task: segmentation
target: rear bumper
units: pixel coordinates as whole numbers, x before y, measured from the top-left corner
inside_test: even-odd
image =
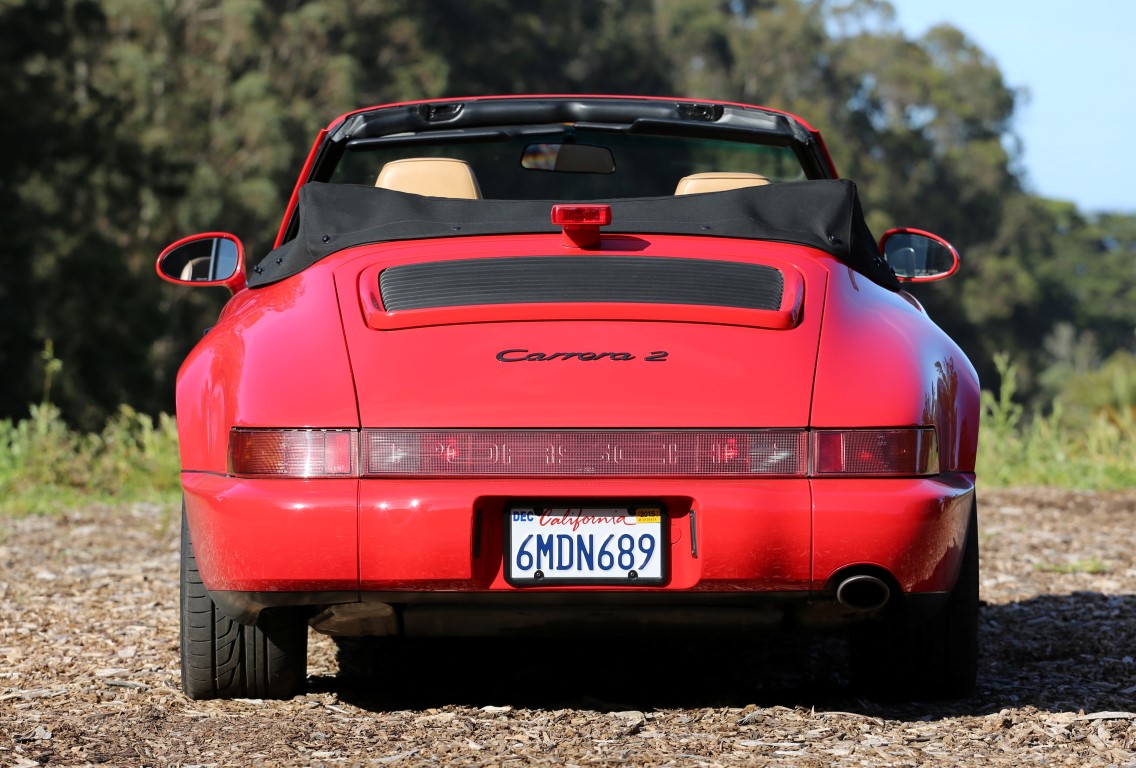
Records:
[[[233,618],[251,622],[263,607],[311,605],[314,613],[330,605],[368,602],[393,606],[401,631],[424,634],[469,633],[478,626],[520,630],[534,625],[631,623],[680,624],[684,622],[766,624],[792,618],[804,624],[834,624],[853,617],[831,609],[835,580],[851,573],[871,573],[887,580],[897,596],[925,595],[929,604],[951,590],[957,577],[974,487],[972,474],[956,474],[924,479],[579,481],[247,480],[207,473],[183,472],[190,531],[202,577],[218,605]],[[505,509],[515,498],[659,499],[666,508],[670,541],[668,581],[661,586],[625,588],[564,587],[516,588],[505,582],[503,568]]]

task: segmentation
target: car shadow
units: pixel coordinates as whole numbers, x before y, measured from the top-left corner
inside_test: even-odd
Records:
[[[339,652],[340,674],[311,678],[309,690],[336,693],[341,700],[374,711],[436,708],[450,705],[609,711],[715,707],[794,706],[823,711],[844,711],[903,720],[985,713],[1029,705],[1052,711],[1136,710],[1136,595],[1108,595],[1084,592],[1070,595],[1046,595],[1015,603],[982,606],[980,618],[981,655],[977,691],[972,697],[956,701],[887,703],[863,699],[850,687],[843,635],[790,632],[772,633],[750,638],[662,638],[644,637],[364,640],[344,643]]]

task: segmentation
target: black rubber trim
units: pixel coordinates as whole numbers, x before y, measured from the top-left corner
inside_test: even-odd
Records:
[[[564,628],[576,622],[588,625],[587,617],[600,618],[600,627],[617,615],[626,614],[629,624],[651,625],[653,619],[667,625],[667,608],[695,623],[701,618],[717,628],[777,623],[809,628],[840,628],[875,619],[840,607],[829,592],[753,592],[575,591],[524,591],[514,592],[406,592],[351,591],[331,592],[266,592],[214,591],[209,593],[220,611],[241,624],[254,622],[263,609],[291,606],[310,606],[318,608],[345,603],[388,603],[405,614],[408,610],[422,617],[426,626],[435,626],[438,634],[481,634],[471,629],[491,618],[514,616],[521,619],[515,629]],[[915,618],[934,615],[944,604],[950,593],[893,593],[892,600],[898,608]],[[431,632],[423,627],[419,635]]]
[[[521,257],[469,259],[399,265],[382,271],[379,282],[383,307],[389,311],[492,304],[543,303],[644,303],[716,306],[777,311],[781,307],[784,279],[780,270],[765,265],[683,258],[595,256],[529,256]]]
[[[697,511],[693,508],[689,510],[688,516],[690,529],[691,551],[691,557],[696,560],[699,556],[698,541]]]
[[[623,126],[637,127],[646,121],[654,131],[661,126],[669,127],[673,132],[687,134],[731,129],[741,131],[752,141],[769,137],[783,137],[805,143],[812,139],[809,131],[789,115],[751,106],[723,105],[705,102],[649,100],[630,97],[545,97],[455,100],[449,103],[417,104],[383,107],[353,115],[331,133],[328,140],[337,144],[346,140],[386,136],[403,133],[439,130],[462,131],[473,128],[539,124],[596,123],[615,128]],[[698,108],[712,111],[709,121],[704,114],[695,114]]]

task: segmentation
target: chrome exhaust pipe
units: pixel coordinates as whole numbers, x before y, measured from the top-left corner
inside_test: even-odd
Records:
[[[339,604],[330,606],[311,619],[309,623],[316,631],[333,637],[392,636],[399,634],[399,617],[394,607],[388,604],[367,602]]]
[[[842,580],[836,588],[836,600],[843,607],[862,612],[872,612],[883,608],[888,602],[890,595],[890,589],[886,582],[874,576],[866,575],[855,575]]]

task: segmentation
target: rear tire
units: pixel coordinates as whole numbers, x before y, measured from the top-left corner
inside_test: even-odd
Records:
[[[286,609],[262,612],[255,625],[241,625],[219,611],[202,582],[197,568],[183,503],[181,537],[180,596],[180,648],[183,691],[192,699],[264,698],[275,699],[290,698],[301,691],[306,677],[307,626],[305,614]]]
[[[976,503],[972,503],[962,562],[958,580],[945,605],[930,620],[916,621],[905,614],[853,628],[849,640],[849,655],[853,684],[859,690],[874,698],[897,700],[960,698],[973,694],[976,685],[978,650],[979,578],[979,551]]]

